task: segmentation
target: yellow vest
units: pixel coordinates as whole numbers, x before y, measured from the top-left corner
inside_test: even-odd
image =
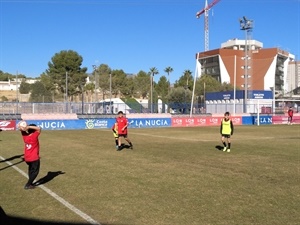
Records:
[[[118,126],[117,123],[114,127],[114,131],[116,132],[113,132],[114,137],[117,138],[118,136]]]
[[[231,122],[230,118],[228,121],[225,121],[223,118],[222,121],[222,134],[229,135],[231,134]]]

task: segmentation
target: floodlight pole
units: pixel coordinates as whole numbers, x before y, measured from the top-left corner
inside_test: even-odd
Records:
[[[18,110],[19,106],[19,95],[18,91],[19,93],[18,82],[18,72],[17,70],[16,77],[16,114],[18,114],[19,108]]]
[[[82,113],[81,113],[83,116],[84,112],[84,86],[85,85],[81,84],[81,92],[82,90],[81,96],[82,100],[81,98],[81,109]]]
[[[204,80],[203,87],[203,104],[204,112],[206,115],[206,84]]]
[[[184,87],[184,102],[183,109],[182,113],[185,114],[186,112],[185,113],[186,109],[186,87]]]
[[[236,113],[236,54],[234,57],[234,94],[233,92],[234,97],[234,101],[233,106],[234,106],[233,113],[234,117]]]
[[[93,67],[94,72],[95,84],[94,93],[95,91],[95,102],[97,102],[97,86],[96,88],[97,80],[95,79],[99,78],[97,76],[97,66],[96,65],[92,65]]]
[[[248,112],[247,111],[248,90],[248,68],[249,70],[248,62],[249,58],[248,47],[248,40],[250,35],[249,35],[253,28],[253,20],[249,20],[244,15],[242,19],[240,19],[240,29],[245,31],[245,54],[244,61],[245,59],[244,70],[245,71],[244,76],[245,81],[244,84],[244,113]]]
[[[150,95],[151,99],[151,107],[150,105],[151,109],[151,113],[153,113],[153,74],[151,74],[150,77],[151,81],[150,79],[151,85],[151,91],[150,89],[151,93],[151,97]]]
[[[109,76],[110,74],[110,102],[109,106],[111,107],[109,107],[110,113],[109,111],[110,115],[112,111],[111,109],[112,105],[111,106],[112,96],[112,75],[110,72]]]
[[[68,72],[66,72],[65,75],[65,83],[66,89],[65,87],[66,93],[65,92],[66,101],[66,113],[68,113]]]
[[[190,117],[192,117],[193,110],[192,110],[194,106],[194,100],[195,92],[196,80],[198,77],[198,66],[199,62],[198,60],[199,56],[197,53],[196,60],[196,64],[194,78],[193,88],[192,95],[191,104]]]

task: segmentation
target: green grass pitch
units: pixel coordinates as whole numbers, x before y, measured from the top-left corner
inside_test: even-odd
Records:
[[[102,224],[129,225],[274,225],[297,225],[300,220],[300,181],[299,177],[300,161],[300,126],[269,125],[267,126],[236,126],[230,153],[220,151],[217,147],[221,145],[219,127],[168,128],[150,129],[129,129],[129,136],[135,146],[133,150],[127,149],[116,151],[112,131],[105,130],[42,131],[40,138],[41,169],[38,179],[52,172],[63,171],[64,173],[54,177],[43,185],[97,221]],[[40,188],[32,190],[23,190],[26,178],[2,160],[0,164],[0,205],[8,215],[35,219],[43,221],[55,221],[81,223],[87,223],[83,219],[60,203]],[[23,144],[19,131],[0,133],[0,155],[23,171],[27,172],[27,165],[21,159]]]

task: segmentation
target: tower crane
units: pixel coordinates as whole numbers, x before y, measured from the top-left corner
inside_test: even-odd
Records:
[[[203,13],[205,17],[204,22],[205,41],[205,51],[208,51],[209,49],[209,17],[208,12],[213,6],[217,4],[220,0],[213,0],[208,6],[207,0],[205,2],[205,7],[200,11],[196,13],[196,18],[200,18],[200,17]]]

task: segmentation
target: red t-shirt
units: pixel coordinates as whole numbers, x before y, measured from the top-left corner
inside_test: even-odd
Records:
[[[35,131],[33,133],[29,134],[25,132],[22,132],[22,135],[25,146],[24,149],[24,158],[26,162],[30,162],[35,161],[39,159],[39,142],[38,138],[41,132]]]
[[[288,116],[292,117],[293,115],[293,111],[294,110],[290,109],[288,111]]]
[[[119,117],[117,118],[118,128],[118,132],[119,136],[121,134],[127,134],[127,127],[123,130],[124,127],[127,126],[128,122],[127,118],[123,117]]]

